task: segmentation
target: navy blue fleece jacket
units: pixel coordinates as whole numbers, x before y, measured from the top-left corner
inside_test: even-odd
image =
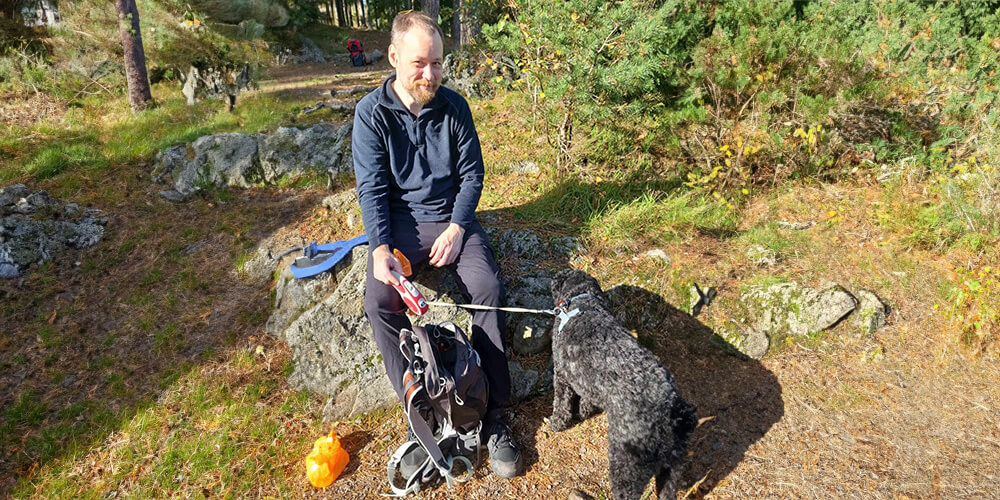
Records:
[[[453,222],[467,229],[474,220],[474,214],[482,192],[484,172],[481,148],[468,104],[462,96],[442,86],[416,117],[408,111],[390,86],[396,75],[390,75],[378,89],[364,97],[356,106],[352,139],[352,152],[363,221],[371,248],[386,244],[392,245],[391,224],[414,224],[418,222]]]

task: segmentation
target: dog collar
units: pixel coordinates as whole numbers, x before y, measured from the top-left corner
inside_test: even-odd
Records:
[[[571,318],[572,318],[580,313],[579,307],[569,311],[566,310],[566,306],[570,305],[574,301],[583,298],[592,297],[592,294],[588,293],[580,294],[564,301],[559,302],[555,310],[560,321],[557,331],[560,333]]]

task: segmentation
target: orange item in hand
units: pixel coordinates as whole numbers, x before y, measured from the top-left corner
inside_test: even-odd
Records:
[[[397,249],[393,249],[393,254],[401,264],[402,270],[401,274],[406,277],[412,276],[412,270],[411,265],[408,259]]]
[[[342,473],[349,461],[349,454],[341,447],[339,439],[335,431],[331,431],[329,435],[316,441],[313,449],[305,460],[307,476],[313,486],[320,488],[324,488],[330,485]]]

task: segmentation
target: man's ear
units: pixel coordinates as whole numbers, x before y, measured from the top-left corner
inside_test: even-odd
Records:
[[[390,44],[388,48],[388,52],[387,56],[391,66],[395,68],[397,67],[399,55],[394,44]]]

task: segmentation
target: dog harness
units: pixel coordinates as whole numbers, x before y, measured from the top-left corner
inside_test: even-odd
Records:
[[[560,322],[557,331],[561,333],[561,332],[569,320],[580,313],[580,308],[575,308],[569,312],[565,308],[574,301],[583,298],[592,297],[592,294],[584,293],[573,297],[565,301],[561,301],[556,308]]]

